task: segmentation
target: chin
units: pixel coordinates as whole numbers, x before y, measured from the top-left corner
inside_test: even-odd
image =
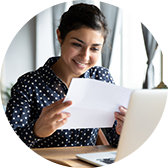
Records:
[[[87,69],[83,71],[75,71],[74,74],[78,76],[80,76],[85,73],[88,69]]]

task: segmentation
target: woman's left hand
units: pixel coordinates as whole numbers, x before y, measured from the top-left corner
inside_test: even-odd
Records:
[[[127,110],[125,107],[121,106],[119,108],[120,112],[115,112],[114,114],[115,118],[117,121],[116,130],[117,134],[119,134],[120,136],[122,129],[123,125],[125,118],[125,117]]]

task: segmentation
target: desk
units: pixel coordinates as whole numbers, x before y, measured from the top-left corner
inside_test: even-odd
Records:
[[[83,168],[87,168],[96,167],[92,165],[84,162],[77,159],[75,155],[81,153],[101,152],[116,151],[117,149],[108,145],[97,145],[95,146],[89,146],[71,147],[64,147],[46,148],[39,148],[31,149],[35,152],[46,159],[47,159],[58,164],[70,167]]]

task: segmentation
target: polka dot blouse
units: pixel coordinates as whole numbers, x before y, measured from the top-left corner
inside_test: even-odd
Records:
[[[76,129],[56,130],[51,136],[44,138],[40,138],[35,136],[33,132],[33,127],[39,116],[43,108],[66,96],[68,89],[64,83],[55,75],[51,68],[51,67],[60,57],[53,57],[48,59],[48,60],[43,67],[41,67],[35,71],[29,72],[20,77],[15,85],[11,88],[11,98],[7,104],[6,113],[8,119],[12,127],[16,133],[20,138],[28,147],[33,148],[55,147],[78,146],[84,146],[95,145],[98,133],[98,128],[88,129]],[[97,67],[97,66],[90,69],[83,74],[80,78],[91,78],[107,82],[114,84],[113,78],[111,76],[108,70],[102,67]],[[106,128],[106,135],[107,139],[112,146],[117,146],[119,139],[119,135],[115,132],[116,120],[112,128]]]

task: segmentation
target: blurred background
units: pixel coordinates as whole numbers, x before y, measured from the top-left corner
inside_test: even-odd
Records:
[[[56,35],[56,30],[59,24],[61,15],[73,4],[82,2],[85,3],[94,4],[101,9],[106,17],[110,31],[103,51],[97,65],[103,66],[109,69],[113,77],[116,84],[117,85],[133,89],[143,89],[166,88],[168,84],[168,67],[166,67],[165,57],[162,52],[154,36],[134,15],[115,6],[95,0],[84,0],[82,1],[70,1],[53,6],[43,11],[29,20],[18,32],[12,41],[6,53],[2,68],[0,77],[2,102],[5,108],[7,102],[10,96],[10,89],[20,76],[27,72],[37,69],[45,63],[49,57],[56,56],[60,56],[60,47]]]

